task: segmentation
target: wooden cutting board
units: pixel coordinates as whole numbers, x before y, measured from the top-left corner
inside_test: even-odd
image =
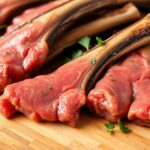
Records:
[[[47,122],[39,123],[34,122],[28,119],[22,115],[18,115],[10,120],[8,120],[0,116],[0,150],[59,150],[63,149],[76,150],[98,150],[96,149],[103,150],[150,150],[150,129],[148,128],[140,127],[132,124],[131,122],[126,125],[133,131],[128,134],[124,134],[120,132],[116,133],[112,135],[107,132],[104,126],[105,120],[99,119],[94,117],[87,113],[83,112],[81,116],[78,128],[73,128],[61,123],[51,123]]]

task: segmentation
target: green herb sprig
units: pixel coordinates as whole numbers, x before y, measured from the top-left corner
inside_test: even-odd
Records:
[[[110,122],[108,122],[104,124],[107,129],[108,132],[112,133],[114,131],[114,127],[115,127],[114,123]]]
[[[87,51],[89,51],[91,42],[91,38],[87,36],[83,37],[77,42]],[[78,49],[78,50],[73,51],[72,55],[70,57],[66,57],[65,59],[65,63],[67,63],[83,55],[84,54],[84,50],[82,50]]]
[[[91,44],[91,37],[87,36],[85,36],[81,38],[80,39],[78,42],[78,44],[82,46],[82,48],[74,51],[70,57],[66,57],[65,59],[65,63],[71,62],[70,61],[75,59],[83,55],[85,50],[88,52],[90,48]],[[99,46],[103,46],[104,42],[102,39],[97,36],[96,39],[97,43]],[[92,58],[89,60],[90,64],[94,65],[95,63],[96,65],[96,59]],[[82,50],[80,49],[85,48]]]
[[[70,57],[66,57],[65,59],[65,63],[71,62],[70,61],[75,59],[83,55],[83,51],[81,50],[77,50],[75,51],[74,51]]]
[[[83,37],[77,42],[82,46],[88,51],[90,49],[91,39],[90,37],[87,36]]]
[[[96,35],[96,39],[98,46],[103,46],[104,45],[104,41],[100,38],[97,36]]]
[[[108,132],[111,133],[115,132],[116,131],[120,131],[126,134],[131,131],[128,127],[126,127],[124,123],[120,121],[122,120],[119,119],[116,126],[115,125],[114,123],[110,122],[108,122],[104,124],[107,129]]]
[[[119,118],[118,122],[118,126],[120,130],[124,133],[126,133],[130,132],[130,129],[127,127],[126,127],[124,123],[123,124]]]

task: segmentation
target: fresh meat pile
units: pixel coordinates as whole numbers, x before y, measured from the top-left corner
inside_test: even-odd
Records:
[[[122,61],[108,69],[108,70],[103,78],[99,81],[97,83],[94,89],[90,91],[88,95],[87,104],[90,110],[100,116],[105,118],[110,121],[115,122],[120,118],[122,118],[128,114],[128,119],[133,120],[137,123],[143,125],[149,126],[147,122],[150,116],[149,117],[150,109],[149,111],[150,105],[149,92],[150,88],[149,84],[150,80],[150,45],[128,55]]]
[[[22,7],[20,14],[13,19],[12,23],[7,28],[5,33],[0,38],[0,90],[2,94],[0,97],[0,112],[4,117],[9,118],[13,116],[17,111],[21,112],[31,119],[37,121],[43,121],[41,120],[66,122],[72,126],[76,126],[79,119],[80,108],[85,105],[94,114],[104,118],[109,121],[114,122],[127,116],[129,120],[133,120],[134,123],[144,126],[150,126],[150,51],[150,17],[148,5],[150,5],[150,1],[126,0],[119,1],[111,0],[82,0],[65,0],[49,2],[40,6],[38,5],[47,1],[34,0],[30,1],[26,0],[21,1],[15,0],[10,3],[6,1],[0,2],[0,7],[2,12],[9,9],[13,12],[17,12],[21,5]],[[69,46],[75,43],[83,36],[93,36],[106,31],[117,32],[105,41],[104,45],[94,47],[83,55],[68,63],[64,64],[53,72],[46,75],[40,75],[40,69],[49,62],[50,66],[55,65],[50,61]],[[10,16],[10,11],[0,16],[0,24],[5,24]],[[32,4],[37,4],[32,8],[26,9]],[[138,9],[143,10],[142,14]]]

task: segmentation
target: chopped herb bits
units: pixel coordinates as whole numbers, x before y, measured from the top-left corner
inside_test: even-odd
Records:
[[[96,59],[92,58],[90,60],[90,64],[95,65],[96,63]]]

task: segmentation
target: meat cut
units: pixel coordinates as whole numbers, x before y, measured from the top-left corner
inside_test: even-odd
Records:
[[[100,1],[86,0],[82,1],[78,0],[75,1],[67,1],[59,7],[53,9],[46,12],[20,27],[16,30],[5,36],[1,37],[0,42],[0,57],[1,55],[0,64],[0,92],[2,92],[5,86],[13,82],[19,81],[27,77],[32,73],[36,71],[44,64],[49,61],[49,57],[51,57],[52,53],[57,53],[51,50],[52,45],[66,29],[83,17],[96,10],[105,7],[110,6],[113,2],[105,2],[104,0],[102,4]],[[90,7],[90,9],[86,9]]]
[[[150,47],[149,45],[146,47],[142,49],[139,53],[143,59],[144,63],[146,67],[141,69],[142,74],[141,78],[140,78],[133,83],[134,94],[134,98],[129,110],[128,115],[128,119],[132,120],[135,123],[142,126],[146,126],[150,127],[150,109],[149,111],[150,105],[149,93],[150,87],[149,85],[150,81],[150,57],[149,53],[150,51]],[[139,71],[140,67],[140,65],[138,68]]]
[[[107,41],[104,46],[98,47],[84,55],[64,65],[59,68],[54,72],[48,75],[38,76],[32,79],[27,79],[23,81],[16,83],[8,85],[5,89],[3,94],[0,98],[0,110],[1,114],[8,118],[12,116],[16,111],[20,111],[33,120],[38,121],[42,120],[66,122],[73,126],[76,125],[79,118],[79,113],[80,109],[86,102],[86,97],[85,93],[92,85],[96,79],[105,68],[107,66],[114,61],[126,53],[146,44],[150,42],[150,17],[148,14],[146,17],[138,22],[119,33],[114,36]],[[125,87],[130,89],[130,81]],[[130,102],[127,101],[123,103],[127,106]],[[123,116],[124,111],[125,110],[121,111]],[[88,83],[91,79],[93,82]],[[122,87],[121,91],[125,90]],[[124,75],[125,81],[127,79]],[[118,87],[117,83],[116,85],[117,89]],[[127,95],[130,97],[130,94]],[[122,80],[122,78],[119,79]]]
[[[1,105],[0,110],[2,114],[6,117],[10,117],[17,111],[22,112],[30,118],[37,121],[43,120],[54,121],[68,122],[70,125],[75,126],[79,117],[79,113],[80,107],[84,105],[86,102],[85,92],[80,89],[80,84],[81,80],[84,76],[87,71],[87,67],[89,66],[89,57],[85,56],[87,57],[77,59],[75,62],[71,62],[61,67],[53,73],[48,75],[38,76],[33,79],[29,79],[16,83],[6,86],[4,94],[1,98],[0,105]],[[80,64],[80,70],[78,64]]]
[[[146,79],[139,80],[134,83],[134,91],[135,97],[133,103],[131,105],[130,110],[129,108],[128,118],[138,125],[150,127],[150,100],[149,96],[150,86],[150,78],[144,78]]]
[[[0,16],[0,25],[4,24],[10,17],[11,16],[17,12],[15,11],[21,10],[21,8],[22,8],[28,5],[28,6],[32,4],[42,3],[46,0],[24,0],[20,1],[16,0],[2,0],[0,3],[0,13],[1,11]]]
[[[88,36],[93,36],[99,33],[99,34],[103,32],[119,26],[133,22],[141,18],[141,14],[134,4],[130,3],[127,4],[122,7],[109,11],[107,10],[106,14],[100,14],[93,20],[86,21],[86,22],[70,30],[66,33],[61,36],[62,37],[58,39],[52,47],[53,51],[58,52],[67,47],[71,46],[71,45],[76,43],[81,37]],[[54,56],[56,55],[54,52]],[[100,10],[99,14],[101,12]],[[52,54],[51,56],[53,57]]]
[[[26,23],[26,22],[30,22],[34,18],[38,16],[43,14],[45,12],[55,8],[58,6],[59,6],[65,2],[69,1],[67,0],[62,0],[60,1],[56,1],[47,3],[43,5],[33,8],[26,9],[22,14],[16,17],[12,20],[12,24],[8,26],[5,34],[7,34],[18,28],[18,26],[20,26]]]
[[[91,112],[92,112],[99,116],[103,117],[108,120],[112,122],[117,122],[117,120],[122,118],[126,116],[128,113],[128,118],[139,124],[141,123],[142,125],[146,126],[150,126],[149,123],[150,123],[149,119],[149,104],[150,102],[148,94],[148,90],[150,90],[149,86],[150,70],[150,66],[149,61],[150,63],[149,50],[150,52],[149,46],[147,47],[141,48],[141,49],[126,56],[126,58],[122,60],[122,61],[115,65],[110,68],[102,79],[98,82],[93,90],[91,90],[88,96],[87,105]],[[133,97],[135,97],[135,98],[133,102]],[[131,103],[131,108],[130,106]]]
[[[110,68],[102,79],[98,82],[97,81],[96,87],[92,90],[90,92],[88,96],[87,104],[90,110],[98,115],[103,117],[110,121],[115,122],[119,119],[125,117],[128,112],[131,102],[132,94],[133,92],[132,87],[132,83],[137,80],[140,79],[143,74],[143,70],[148,70],[144,60],[136,52],[133,52],[133,53],[129,55],[122,61]]]
[[[123,118],[128,112],[129,107],[131,103],[132,89],[132,84],[128,76],[126,76],[128,69],[124,67],[117,66],[113,66],[115,67],[110,68],[104,77],[98,82],[97,82],[96,86],[93,90],[92,89],[88,95],[87,104],[87,105],[90,111],[99,116],[103,117],[107,120],[113,122],[117,122],[117,120]]]

